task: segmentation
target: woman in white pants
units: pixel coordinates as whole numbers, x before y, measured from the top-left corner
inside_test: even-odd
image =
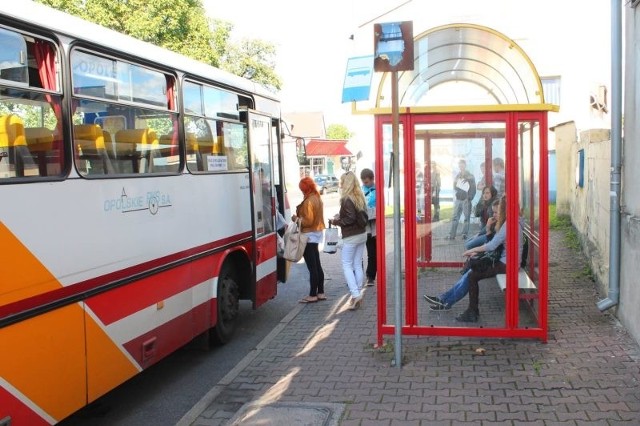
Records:
[[[340,183],[341,193],[339,213],[329,222],[341,227],[343,244],[342,253],[342,259],[343,271],[351,296],[349,309],[354,310],[361,306],[364,279],[363,264],[363,257],[365,245],[367,239],[366,226],[368,221],[365,198],[355,173],[347,172],[341,176]]]

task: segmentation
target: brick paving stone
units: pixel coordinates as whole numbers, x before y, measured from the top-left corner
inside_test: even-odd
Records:
[[[488,421],[495,422],[497,418],[496,413],[492,412],[488,412],[483,410],[480,412],[466,412],[466,420],[473,422]]]
[[[561,412],[557,413],[558,418],[560,421],[573,420],[581,420],[585,421],[590,420],[589,415],[589,413],[583,411],[580,411],[576,412],[567,412],[565,413]]]
[[[597,421],[591,420],[587,422],[580,421],[576,421],[576,424],[579,426],[608,426],[610,423],[606,421],[601,420]]]
[[[390,425],[393,426],[420,426],[420,421],[416,420],[400,420],[392,419]]]
[[[526,417],[528,421],[542,421],[546,422],[551,421],[559,421],[555,411],[549,411],[545,412],[541,411],[530,411],[526,413]]]

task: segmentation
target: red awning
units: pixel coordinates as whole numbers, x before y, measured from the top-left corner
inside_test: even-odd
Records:
[[[341,140],[317,140],[313,139],[306,144],[306,152],[307,156],[354,156],[346,147],[347,141]]]

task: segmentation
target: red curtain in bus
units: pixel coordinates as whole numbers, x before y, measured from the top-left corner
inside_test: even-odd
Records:
[[[56,56],[54,48],[48,42],[40,40],[35,40],[34,52],[42,85],[45,90],[57,91],[56,68],[55,64]],[[62,125],[61,120],[62,115],[61,106],[58,102],[54,102],[50,95],[44,95],[50,104],[57,118],[56,131],[56,136],[54,142],[53,148],[59,152],[61,148]]]
[[[174,84],[175,86],[175,81],[173,77],[166,75],[167,89],[167,104],[168,108],[172,113],[173,129],[172,139],[171,144],[171,148],[170,152],[172,156],[178,155],[178,123],[176,114],[173,114],[175,110],[176,106]]]

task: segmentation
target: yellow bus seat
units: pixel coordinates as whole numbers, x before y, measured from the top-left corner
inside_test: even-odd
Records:
[[[95,155],[105,150],[104,134],[100,126],[96,124],[82,124],[78,125],[74,125],[74,139],[77,149],[84,155]]]
[[[192,154],[198,151],[198,143],[197,138],[195,134],[191,132],[187,132],[185,136],[186,148],[188,154]]]
[[[21,119],[17,116],[12,114],[0,116],[0,148],[7,148],[21,146],[27,146],[25,136],[24,125]]]
[[[202,136],[197,138],[197,145],[200,152],[200,153],[205,155],[214,153],[214,149],[215,143],[212,137],[210,136]]]
[[[171,132],[170,134],[164,134],[159,137],[159,145],[161,156],[165,157],[170,156],[172,151],[174,152],[178,152],[178,144],[173,141],[174,136]],[[191,149],[187,141],[187,153]],[[188,138],[188,133],[187,136]],[[174,147],[175,144],[175,149]]]
[[[119,130],[115,136],[117,157],[124,155],[130,155],[137,151],[135,150],[142,151],[158,148],[159,142],[156,132],[150,129],[147,128],[143,129],[131,129]]]
[[[51,151],[53,147],[53,139],[54,141],[53,131],[48,129],[44,127],[35,127],[31,128],[25,128],[25,134],[26,140],[28,147],[31,152],[44,152]]]
[[[221,135],[215,138],[215,140],[214,144],[212,148],[212,153],[215,155],[224,155],[224,137],[225,136]]]

